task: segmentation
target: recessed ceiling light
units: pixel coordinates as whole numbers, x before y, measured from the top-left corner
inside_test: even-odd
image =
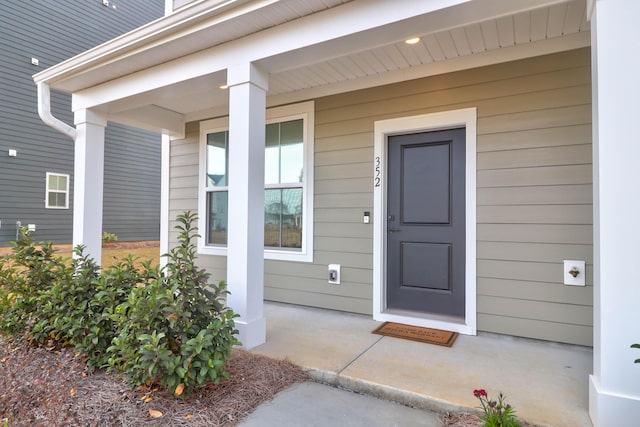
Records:
[[[415,37],[413,38],[412,38],[405,40],[405,43],[410,45],[417,44],[420,40],[420,38],[419,37]]]
[[[224,90],[228,89],[228,85],[226,84],[224,84],[218,87],[223,90]]]

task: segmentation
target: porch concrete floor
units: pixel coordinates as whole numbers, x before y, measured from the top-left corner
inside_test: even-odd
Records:
[[[474,389],[483,388],[494,398],[501,390],[520,418],[542,425],[558,427],[579,427],[592,425],[588,414],[588,376],[592,370],[592,350],[586,347],[566,345],[494,334],[481,333],[477,336],[460,335],[451,348],[376,335],[371,333],[380,323],[372,320],[369,316],[284,304],[267,302],[264,307],[267,321],[267,342],[251,351],[275,358],[286,358],[308,370],[315,380],[411,406],[440,412],[478,408],[478,403],[472,393]]]

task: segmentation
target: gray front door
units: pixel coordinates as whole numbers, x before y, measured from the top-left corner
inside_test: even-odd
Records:
[[[465,128],[392,136],[388,137],[387,224],[387,262],[386,309],[410,310],[425,313],[464,317],[465,311]]]

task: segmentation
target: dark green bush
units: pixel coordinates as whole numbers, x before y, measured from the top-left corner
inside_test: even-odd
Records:
[[[34,324],[38,321],[42,300],[40,296],[42,292],[46,291],[58,281],[63,281],[70,275],[71,271],[62,258],[56,255],[51,243],[42,243],[38,248],[25,227],[19,230],[18,240],[12,243],[13,252],[0,259],[0,331],[16,339],[29,339],[29,332]]]
[[[135,266],[135,259],[128,257],[101,272],[96,263],[83,253],[83,247],[77,247],[71,264],[56,256],[50,242],[37,248],[27,233],[23,233],[13,247],[14,252],[0,261],[0,330],[6,335],[45,345],[73,346],[85,358],[90,369],[107,367],[124,374],[135,385],[158,383],[175,393],[190,392],[210,381],[216,383],[228,374],[224,368],[231,355],[232,347],[237,344],[233,311],[223,305],[227,292],[224,282],[217,285],[208,284],[210,276],[196,266],[195,227],[196,215],[187,212],[178,217],[179,245],[166,254],[168,261],[164,270],[151,266],[151,261],[143,262],[141,269]]]
[[[109,349],[111,366],[126,373],[131,382],[137,384],[160,383],[171,391],[180,394],[183,387],[190,392],[210,381],[217,384],[221,378],[229,376],[224,368],[231,355],[232,346],[240,343],[235,338],[234,312],[223,304],[227,293],[224,282],[217,285],[208,284],[209,274],[195,265],[196,249],[193,239],[197,236],[193,227],[197,217],[189,211],[178,217],[179,245],[170,251],[166,268],[163,275],[142,286],[133,289],[126,302],[118,306],[112,318],[118,322],[120,332]]]

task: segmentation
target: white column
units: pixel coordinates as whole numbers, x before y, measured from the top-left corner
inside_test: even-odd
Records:
[[[594,187],[594,373],[590,376],[589,407],[591,419],[596,427],[621,426],[637,426],[640,418],[640,364],[633,363],[640,355],[640,350],[630,348],[631,344],[640,342],[640,138],[637,133],[640,120],[640,56],[637,51],[640,40],[640,27],[637,21],[640,14],[640,0],[597,0],[588,2],[591,9],[592,52]]]
[[[251,348],[266,342],[266,322],[263,314],[264,274],[264,174],[265,130],[267,75],[252,64],[245,64],[228,69],[229,103],[229,192],[227,262],[227,280],[230,293],[227,299],[228,305],[241,317],[235,321],[239,332],[239,338],[245,348]]]
[[[160,255],[165,254],[169,252],[169,224],[170,220],[169,215],[169,208],[170,158],[170,136],[163,133],[161,144],[161,178],[160,223]],[[167,257],[161,257],[160,264],[163,268],[167,263]]]
[[[74,177],[73,220],[73,247],[81,244],[86,246],[85,253],[90,255],[97,263],[101,265],[101,248],[103,205],[104,157],[105,128],[107,123],[105,117],[91,110],[85,109],[75,112],[74,120],[77,132],[74,149]]]

